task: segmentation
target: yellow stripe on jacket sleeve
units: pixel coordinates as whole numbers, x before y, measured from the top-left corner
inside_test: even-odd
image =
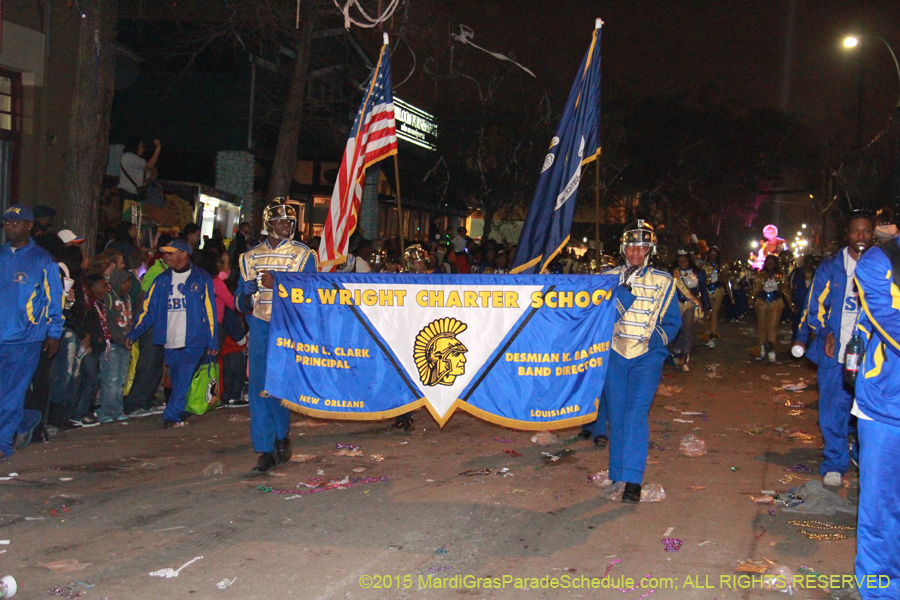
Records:
[[[42,316],[46,316],[47,322],[50,323],[50,315],[51,293],[46,269],[43,270],[44,278],[43,280],[45,297],[47,298],[47,304],[42,312]],[[62,301],[61,306],[65,307],[65,291],[63,291],[62,297]]]
[[[875,346],[872,356],[874,365],[874,367],[863,376],[867,379],[878,376],[882,372],[882,367],[886,357],[884,348],[880,341]]]
[[[209,286],[206,286],[205,289],[204,294],[206,310],[209,324],[210,332],[210,339],[215,339],[215,326],[217,319],[216,315],[210,301],[209,294]]]
[[[869,319],[874,326],[885,340],[894,346],[898,350],[900,350],[900,344],[889,335],[878,322],[870,310],[865,299],[865,291],[858,278],[854,277],[859,293],[860,302]],[[895,284],[891,283],[891,292],[892,298],[900,297],[900,291]]]
[[[827,281],[825,286],[822,292],[817,299],[818,308],[817,313],[817,318],[823,328],[826,326],[827,310],[824,305],[825,300],[827,297],[830,290],[830,281]]]
[[[26,312],[30,323],[35,325],[39,322],[35,319],[34,312],[34,301],[37,295],[37,289],[36,287],[26,304]]]
[[[149,289],[145,298],[142,306],[141,313],[136,324],[135,323],[135,328],[141,327],[140,326],[149,309],[149,304],[154,291],[156,284],[155,280]]]

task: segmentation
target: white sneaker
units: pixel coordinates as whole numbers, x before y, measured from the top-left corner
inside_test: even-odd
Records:
[[[842,477],[840,473],[831,471],[833,472],[827,472],[823,479],[823,484],[826,486],[837,487],[841,486],[842,482]]]
[[[707,343],[706,346],[709,348],[714,348],[716,347],[716,343],[714,339],[710,339]]]
[[[762,360],[766,358],[766,349],[764,344],[760,348],[760,355],[758,359],[758,360]]]
[[[770,352],[769,352],[767,356],[769,364],[770,363],[775,363],[776,361],[776,355],[774,351]]]

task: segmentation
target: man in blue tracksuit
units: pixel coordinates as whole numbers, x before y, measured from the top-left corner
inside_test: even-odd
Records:
[[[866,349],[855,384],[856,398],[851,411],[858,418],[860,487],[859,511],[857,529],[857,555],[855,563],[856,576],[861,583],[859,591],[865,600],[896,600],[900,594],[900,502],[896,501],[900,493],[900,289],[897,284],[900,259],[890,260],[883,247],[900,255],[898,240],[887,240],[882,247],[874,247],[863,256],[856,268],[855,275],[862,310],[858,328],[866,337]]]
[[[42,350],[49,359],[57,353],[64,324],[63,309],[64,293],[58,265],[46,251],[36,245],[30,236],[34,219],[32,211],[27,207],[17,204],[9,207],[3,214],[3,229],[7,242],[0,250],[0,358],[0,422],[0,462],[7,460],[13,453],[13,438],[23,418],[25,395],[37,367]]]
[[[281,400],[268,395],[265,390],[269,333],[275,272],[316,272],[318,265],[317,255],[303,244],[292,240],[297,221],[296,210],[286,199],[280,198],[269,203],[263,216],[268,236],[263,243],[245,252],[239,259],[240,280],[235,300],[238,310],[248,315],[247,320],[250,329],[249,340],[249,394],[251,425],[251,436],[255,452],[260,453],[254,472],[263,473],[287,463],[292,455],[289,410],[281,404]]]
[[[140,315],[132,330],[127,336],[129,350],[132,343],[152,327],[153,344],[165,346],[165,362],[169,369],[172,386],[172,392],[163,415],[163,424],[165,428],[182,425],[188,393],[195,370],[204,356],[214,357],[218,354],[219,342],[213,284],[209,275],[202,269],[192,266],[190,259],[192,248],[185,240],[177,239],[160,249],[169,268],[157,276],[144,299]]]
[[[668,355],[667,346],[681,328],[681,316],[672,277],[667,273],[648,267],[647,262],[656,249],[656,236],[652,226],[640,219],[623,233],[621,249],[627,264],[605,272],[620,277],[615,296],[619,316],[615,324],[602,400],[607,406],[609,425],[609,479],[625,482],[622,500],[627,503],[640,502],[641,486],[647,458],[649,439],[649,411],[662,374],[663,363]]]
[[[855,330],[859,309],[858,295],[853,277],[859,258],[873,244],[874,222],[867,214],[852,217],[846,232],[847,246],[823,261],[815,274],[807,300],[806,319],[809,332],[815,333],[816,337],[807,354],[811,361],[818,365],[817,375],[819,392],[819,423],[824,441],[824,459],[819,469],[825,485],[841,486],[842,477],[849,467],[848,431],[853,392],[844,385],[843,372],[845,349]],[[805,344],[808,332],[804,331],[798,336],[797,343]]]

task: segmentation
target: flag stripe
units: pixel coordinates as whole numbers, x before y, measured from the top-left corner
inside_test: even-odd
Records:
[[[397,153],[396,123],[390,77],[389,49],[385,44],[382,48],[378,63],[370,76],[365,97],[361,104],[353,128],[353,133],[347,142],[335,184],[319,250],[321,271],[333,271],[336,266],[346,261],[350,237],[356,229],[362,193],[362,182],[368,167],[380,160]]]

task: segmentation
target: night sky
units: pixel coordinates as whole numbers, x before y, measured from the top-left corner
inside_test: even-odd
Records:
[[[807,125],[852,144],[855,140],[859,67],[863,76],[864,143],[882,128],[900,93],[900,85],[889,52],[877,39],[850,52],[840,45],[845,33],[867,32],[884,37],[900,53],[900,1],[774,0],[733,2],[719,1],[638,0],[611,2],[572,0],[456,0],[449,2],[455,32],[461,22],[474,30],[476,43],[492,51],[514,54],[519,62],[531,69],[555,99],[559,110],[590,39],[595,16],[605,21],[602,38],[603,94],[607,98],[623,99],[654,94],[703,94],[728,104],[737,114],[753,108],[776,108],[795,114]],[[394,80],[404,77],[402,52],[398,52]],[[495,60],[484,54],[484,61]]]

